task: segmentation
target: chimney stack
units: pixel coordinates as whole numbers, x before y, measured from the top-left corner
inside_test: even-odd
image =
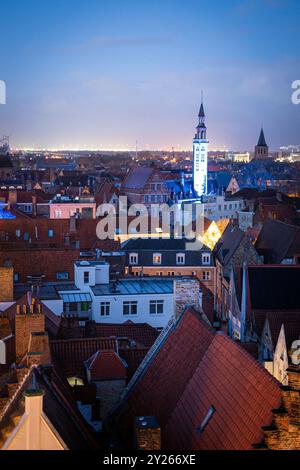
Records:
[[[0,267],[0,302],[10,302],[14,300],[13,297],[13,267],[8,266],[6,267]]]
[[[135,419],[135,430],[137,449],[139,450],[150,451],[161,450],[161,429],[155,417],[153,416],[140,416]]]
[[[38,304],[36,310],[34,302],[30,305],[23,304],[21,309],[21,305],[16,305],[15,330],[16,354],[17,362],[22,359],[27,351],[28,351],[29,341],[32,333],[40,333],[45,332],[45,318],[42,312],[41,304]]]

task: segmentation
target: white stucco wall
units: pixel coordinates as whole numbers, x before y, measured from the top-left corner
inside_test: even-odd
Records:
[[[147,323],[154,327],[159,328],[166,326],[166,325],[174,313],[173,294],[154,294],[130,295],[94,296],[92,292],[93,303],[92,307],[93,311],[93,319],[98,323],[122,323],[128,320],[138,323]],[[150,314],[150,300],[164,300],[164,314]],[[123,301],[137,301],[137,315],[123,315]],[[110,302],[110,315],[103,317],[100,314],[100,302]]]

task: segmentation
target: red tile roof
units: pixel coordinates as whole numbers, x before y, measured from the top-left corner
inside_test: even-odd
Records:
[[[121,379],[126,379],[127,376],[126,365],[125,363],[115,351],[98,351],[90,357],[85,363],[86,368],[90,371],[92,381],[102,380]]]
[[[154,328],[146,323],[136,323],[128,321],[122,324],[95,324],[95,336],[100,337],[108,337],[127,338],[147,348],[151,347],[157,338],[160,333]]]
[[[85,361],[98,351],[107,350],[115,351],[117,347],[115,338],[81,338],[80,339],[58,340],[50,341],[51,356],[56,364],[60,364],[67,377],[79,375],[80,376],[84,376],[84,361]]]
[[[170,332],[133,386],[129,390],[119,416],[121,427],[131,425],[135,416],[142,415],[154,415],[162,428],[163,449],[189,450],[216,449],[251,449],[252,444],[260,442],[263,437],[261,427],[272,422],[272,409],[280,407],[281,395],[279,385],[271,375],[264,369],[240,346],[222,333],[216,333],[204,323],[196,312],[189,308],[181,318],[174,329]],[[212,404],[216,410],[202,434],[197,430]]]
[[[22,247],[11,250],[7,248],[0,248],[0,265],[4,265],[8,260],[14,268],[14,272],[18,274],[20,283],[25,283],[28,281],[27,276],[36,275],[45,275],[44,282],[53,282],[57,281],[57,272],[68,272],[70,282],[74,279],[74,263],[80,258],[80,250],[63,248],[57,249],[53,248],[40,249],[42,248],[33,249],[29,246],[28,248]]]

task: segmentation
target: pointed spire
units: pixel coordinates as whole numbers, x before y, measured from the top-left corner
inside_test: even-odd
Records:
[[[205,115],[203,103],[203,91],[201,91],[201,104],[198,116],[201,117],[205,117]]]
[[[267,145],[265,139],[263,128],[261,128],[261,131],[260,136],[258,142],[257,146],[258,145],[260,147],[267,147]]]

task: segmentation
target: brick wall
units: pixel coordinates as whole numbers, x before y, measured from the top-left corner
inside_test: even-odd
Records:
[[[174,279],[174,289],[175,311],[175,317],[178,318],[184,311],[188,306],[193,306],[196,310],[200,310],[199,299],[199,292],[200,286],[198,280],[193,278],[182,278],[178,279]]]
[[[13,268],[11,267],[0,267],[0,301],[2,302],[6,302],[13,301]],[[3,264],[5,260],[3,259],[4,260],[0,260],[0,264]]]
[[[289,386],[282,386],[282,405],[280,409],[273,411],[274,420],[271,426],[265,427],[263,428],[264,434],[264,444],[268,449],[275,450],[300,450],[300,368],[291,368],[287,370]]]
[[[113,380],[104,380],[96,382],[97,390],[97,395],[100,399],[100,414],[102,419],[105,419],[107,415],[118,402],[126,384],[126,379],[115,379]]]
[[[25,306],[21,306],[21,313],[17,313],[15,319],[15,327],[16,349],[16,353],[17,361],[21,359],[28,350],[31,333],[38,332],[45,332],[45,316],[41,313],[30,313],[28,304]],[[26,306],[26,313],[23,313],[23,310]]]
[[[47,332],[35,332],[30,335],[28,348],[27,363],[28,367],[34,364],[37,365],[47,365],[51,364],[50,351],[49,340]]]
[[[138,450],[145,450],[149,451],[156,450],[161,450],[161,430],[159,424],[154,416],[138,417],[135,420],[135,431],[136,445]]]

